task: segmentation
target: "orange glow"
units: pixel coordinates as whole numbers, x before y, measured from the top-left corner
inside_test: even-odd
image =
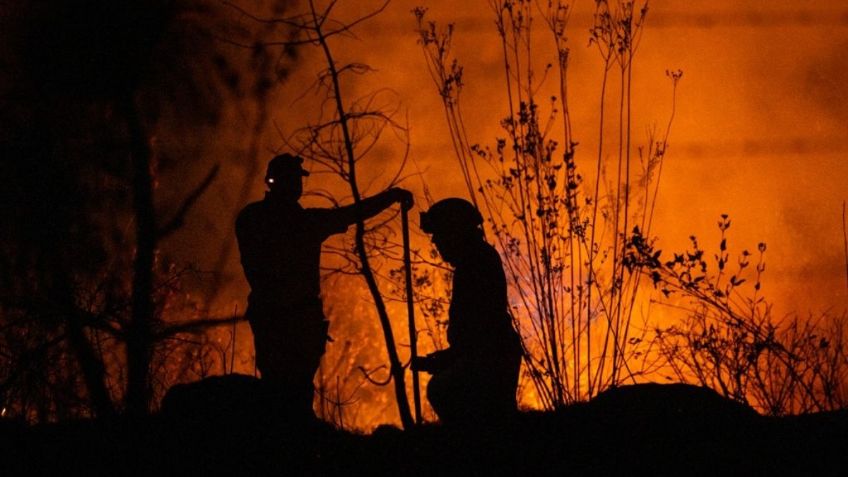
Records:
[[[755,248],[758,241],[769,244],[763,294],[775,304],[775,316],[831,310],[841,313],[848,303],[842,242],[842,209],[848,177],[846,122],[848,118],[848,49],[848,9],[841,1],[793,2],[786,0],[767,2],[653,0],[650,8],[633,75],[634,147],[644,145],[650,128],[663,128],[672,107],[666,69],[683,70],[652,234],[659,237],[659,248],[669,251],[685,250],[690,235],[697,235],[708,252],[718,247],[717,218],[726,212],[734,222],[729,235],[732,252]],[[344,84],[349,99],[383,87],[392,89],[408,116],[411,139],[411,176],[405,183],[424,207],[424,184],[434,199],[466,195],[436,91],[426,71],[410,9],[423,3],[433,20],[456,23],[454,51],[465,67],[464,112],[471,143],[492,144],[502,133],[497,122],[506,115],[500,47],[487,2],[395,0],[384,13],[357,30],[358,38],[334,44],[339,62],[354,61],[371,65],[377,71]],[[252,181],[251,201],[262,197],[264,164],[283,144],[277,129],[289,132],[315,119],[322,98],[302,94],[322,66],[316,51],[303,50],[301,61],[286,84],[273,96],[272,122],[263,133],[259,167],[251,178],[245,154],[251,124],[237,107],[227,112],[233,126],[211,136],[228,172],[203,201],[203,213],[163,247],[182,260],[209,266],[231,231],[232,214],[245,204],[233,203],[243,181]],[[325,307],[333,336],[316,382],[333,398],[345,402],[341,419],[345,427],[368,430],[384,423],[399,424],[392,388],[363,383],[362,367],[377,381],[387,376],[384,344],[368,293],[359,277],[335,276],[324,281]],[[587,43],[593,2],[578,2],[569,26],[572,55],[568,90],[579,165],[586,172],[592,163],[599,119],[597,104],[601,64]],[[375,193],[404,152],[403,144],[388,138],[372,151],[368,164],[361,170],[360,185],[372,184],[365,194]],[[237,253],[231,253],[224,274],[227,284],[212,307],[222,315],[243,308],[248,291],[239,267]],[[238,326],[235,371],[253,375],[251,335],[246,326]],[[402,303],[388,303],[402,359],[407,360],[406,312]],[[325,189],[350,202],[342,184],[335,178],[314,174],[305,180],[305,191]],[[637,309],[655,323],[668,323],[679,316],[643,297]],[[521,383],[521,405],[539,408],[539,400],[530,382]],[[339,11],[342,18],[367,11],[366,2],[351,2]],[[418,353],[430,352],[438,340],[421,335]],[[412,247],[426,251],[426,237],[417,236]],[[444,283],[437,282],[432,292],[445,295]],[[328,206],[319,199],[306,198],[306,204]],[[332,266],[334,258],[327,256],[323,266]]]

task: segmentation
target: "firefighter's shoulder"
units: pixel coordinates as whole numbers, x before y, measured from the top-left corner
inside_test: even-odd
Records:
[[[239,213],[236,220],[236,227],[245,226],[262,219],[266,213],[264,205],[262,201],[258,201],[246,205]]]

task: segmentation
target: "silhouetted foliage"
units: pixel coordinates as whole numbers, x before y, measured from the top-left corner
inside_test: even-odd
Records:
[[[732,260],[727,234],[732,221],[723,214],[718,222],[720,237],[717,253],[710,254],[701,247],[696,237],[690,237],[691,248],[664,259],[662,252],[654,248],[655,240],[645,237],[637,226],[628,240],[624,266],[641,269],[667,299],[680,299],[686,313],[680,323],[666,327],[655,327],[654,341],[669,373],[676,380],[696,383],[716,390],[724,396],[752,406],[769,415],[783,415],[844,409],[848,403],[848,359],[845,318],[828,313],[818,318],[793,315],[781,318],[773,316],[771,305],[762,294],[762,280],[766,267],[764,257],[767,244],[759,243],[754,254],[744,249]]]

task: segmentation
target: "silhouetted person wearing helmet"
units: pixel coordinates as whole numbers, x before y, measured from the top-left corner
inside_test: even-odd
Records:
[[[405,190],[393,188],[353,205],[334,209],[304,208],[298,203],[303,191],[302,178],[310,174],[302,168],[302,158],[288,154],[275,156],[269,163],[265,180],[268,188],[264,200],[247,205],[240,213],[236,222],[236,231],[243,269],[251,289],[246,315],[254,335],[256,364],[274,399],[280,399],[281,408],[294,415],[311,416],[314,391],[313,378],[325,349],[327,339],[328,323],[324,315],[320,295],[319,265],[322,242],[332,235],[344,232],[359,219],[368,219],[397,202],[408,208],[412,206],[412,194]]]
[[[522,354],[519,338],[513,327],[507,300],[506,281],[501,260],[496,250],[483,239],[482,216],[472,204],[462,199],[452,198],[437,202],[426,212],[421,214],[421,226],[425,233],[432,233],[432,241],[444,260],[454,267],[453,283],[447,332],[449,348],[418,359],[412,365],[417,369],[433,374],[427,388],[427,397],[440,419],[446,423],[469,422],[483,423],[501,419],[514,413],[516,409],[515,395]]]

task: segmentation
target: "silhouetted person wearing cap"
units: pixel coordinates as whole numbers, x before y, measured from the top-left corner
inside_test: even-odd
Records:
[[[332,209],[302,207],[298,202],[302,194],[302,178],[310,174],[302,168],[302,158],[283,153],[269,162],[265,181],[269,190],[262,201],[249,204],[240,213],[236,222],[236,231],[243,269],[251,289],[246,316],[253,331],[257,366],[274,399],[279,399],[281,407],[294,415],[311,416],[314,391],[313,378],[325,349],[328,327],[320,298],[320,283],[319,272],[321,245],[331,235],[345,232],[350,225],[373,216],[397,202],[408,208],[412,205],[412,194],[404,189],[393,188],[349,206]]]
[[[412,367],[433,374],[427,388],[427,398],[443,423],[484,423],[503,419],[516,411],[515,397],[522,354],[519,337],[513,327],[508,309],[506,281],[501,260],[496,250],[483,239],[481,214],[472,204],[462,199],[452,198],[437,202],[426,212],[421,214],[421,226],[424,232],[432,234],[432,240],[443,259],[454,267],[453,283],[447,332],[449,348],[415,360]]]

